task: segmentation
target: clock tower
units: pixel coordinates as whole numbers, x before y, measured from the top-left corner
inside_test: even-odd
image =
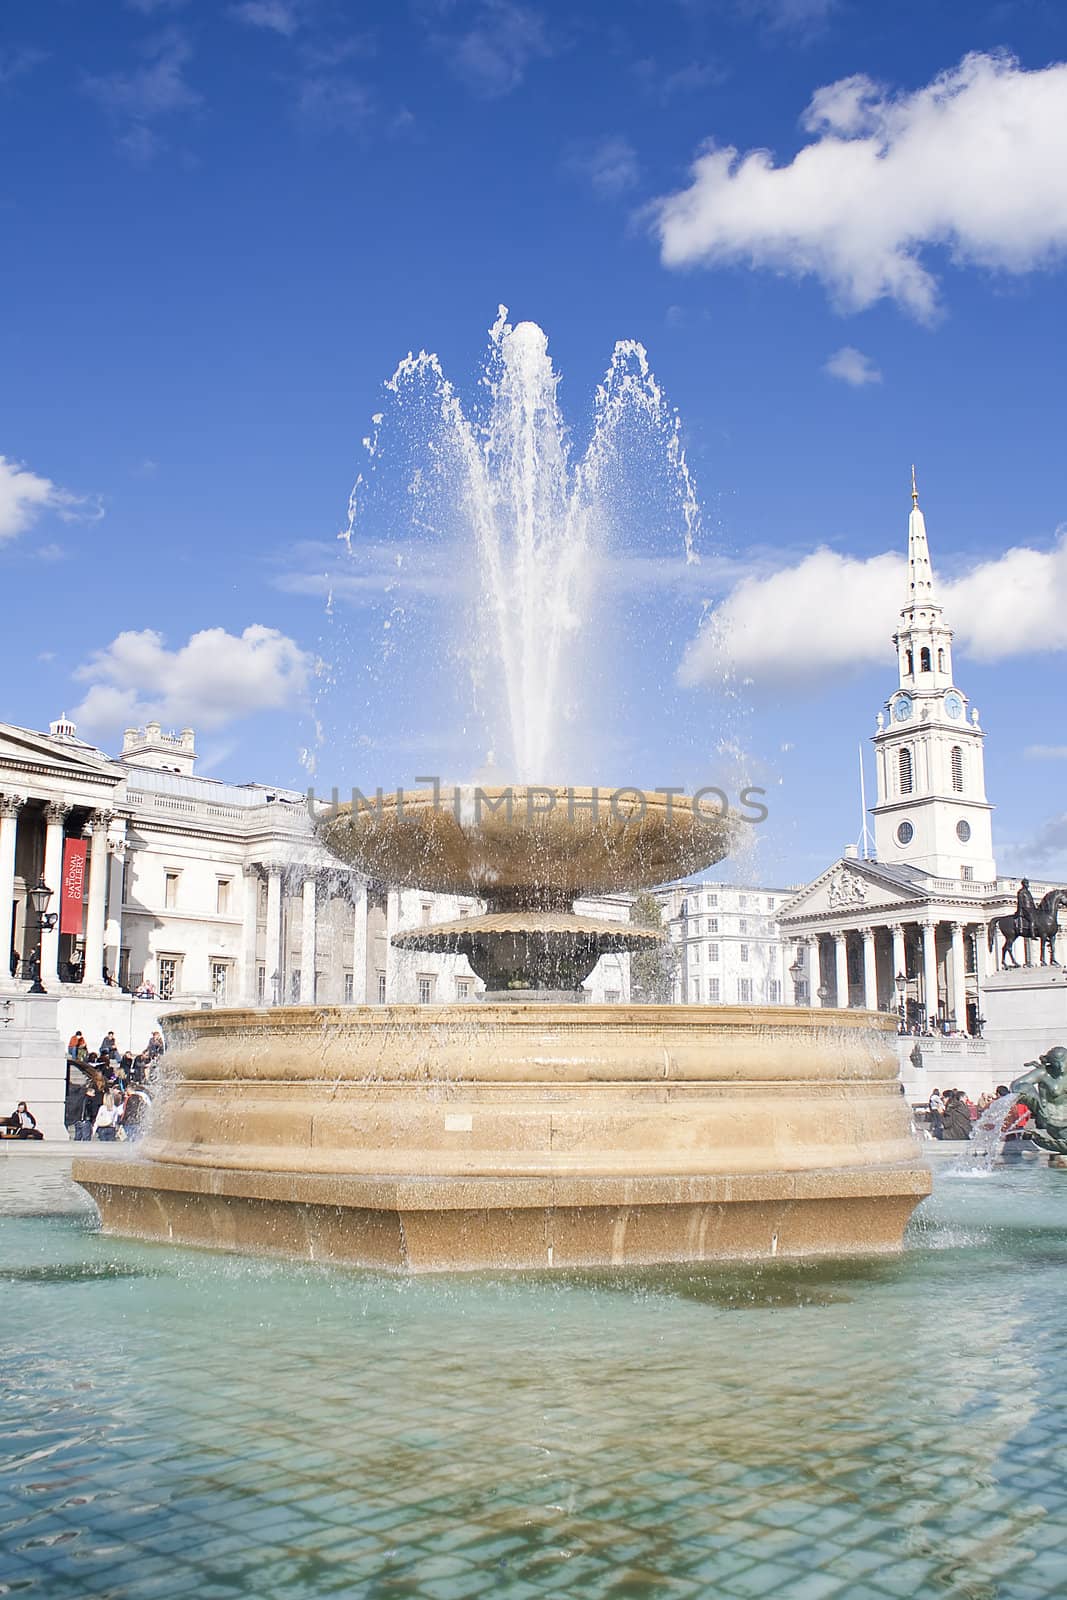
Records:
[[[945,624],[940,604],[936,600],[924,516],[919,507],[914,467],[908,549],[908,592],[895,637],[899,684],[878,716],[878,732],[874,735],[877,769],[877,802],[872,808],[876,857],[881,865],[914,867],[934,877],[990,883],[997,879],[991,832],[991,809],[985,795],[983,736],[976,709],[969,709],[967,698],[954,684],[952,662],[952,630]]]

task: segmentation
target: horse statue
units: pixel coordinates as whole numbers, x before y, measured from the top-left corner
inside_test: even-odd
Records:
[[[1008,914],[992,920],[988,926],[988,949],[993,952],[998,929],[1002,937],[1001,964],[1019,965],[1014,955],[1013,947],[1019,936],[1040,940],[1040,964],[1060,965],[1055,956],[1055,940],[1059,931],[1058,914],[1060,907],[1067,904],[1067,890],[1057,888],[1047,892],[1036,906],[1031,918],[1029,934],[1024,932],[1021,918],[1016,914]]]

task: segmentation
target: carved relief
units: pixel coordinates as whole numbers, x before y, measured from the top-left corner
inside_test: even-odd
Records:
[[[842,868],[838,868],[831,878],[828,889],[828,902],[831,909],[838,909],[866,905],[866,885],[862,879]]]

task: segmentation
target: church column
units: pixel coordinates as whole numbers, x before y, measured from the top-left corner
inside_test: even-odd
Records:
[[[85,956],[82,981],[97,987],[103,982],[105,914],[106,906],[108,827],[113,818],[110,813],[98,812],[92,822],[89,866],[88,903],[85,928]]]
[[[936,948],[936,922],[924,921],[921,925],[923,964],[924,1002],[927,1024],[931,1023],[939,1008]]]
[[[397,1002],[397,951],[392,942],[393,935],[399,930],[400,898],[399,891],[392,889],[388,891],[386,905],[386,948],[385,952],[386,974],[386,1003],[393,1003]]]
[[[0,983],[6,982],[10,976],[10,956],[13,948],[14,928],[14,891],[16,840],[19,812],[24,802],[19,795],[1,795],[0,800]]]
[[[260,896],[260,880],[257,872],[253,866],[247,865],[244,872],[244,904],[242,926],[240,991],[244,1005],[253,1006],[259,1004],[257,974],[258,917]]]
[[[907,978],[905,937],[903,925],[899,924],[893,924],[890,929],[892,938],[892,961],[894,986],[897,977],[902,974]]]
[[[878,1010],[877,977],[875,942],[875,933],[873,928],[862,929],[863,950],[864,1000],[865,1009]]]
[[[315,1001],[317,951],[316,944],[317,879],[313,873],[304,879],[302,897],[301,962],[299,999],[301,1004],[309,1004]]]
[[[46,809],[46,826],[43,877],[46,884],[53,891],[49,910],[57,916],[54,928],[41,932],[41,980],[47,989],[48,984],[58,982],[59,914],[61,903],[62,881],[63,825],[70,808],[62,803],[50,803]]]
[[[833,934],[835,954],[836,1001],[837,1008],[847,1008],[849,1004],[847,949],[846,935],[842,933]]]
[[[353,884],[352,894],[353,904],[353,1004],[363,1004],[367,1003],[367,987],[368,931],[367,927],[368,903],[366,882],[359,881]]]
[[[265,955],[267,990],[271,1004],[279,1004],[284,1002],[285,973],[281,947],[282,924],[281,869],[273,864],[268,870],[268,879]]]
[[[951,926],[951,1009],[954,1015],[957,1030],[967,1033],[967,1023],[964,926],[960,922],[954,922]]]

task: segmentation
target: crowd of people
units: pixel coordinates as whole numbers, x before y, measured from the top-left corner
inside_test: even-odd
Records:
[[[934,1138],[941,1140],[967,1140],[971,1138],[974,1125],[994,1101],[1009,1093],[1007,1085],[998,1085],[994,1094],[983,1093],[976,1102],[971,1100],[964,1090],[952,1088],[942,1091],[936,1087],[931,1090],[926,1108],[928,1129]],[[1024,1132],[1030,1119],[1030,1113],[1024,1105],[1016,1103],[1002,1131],[1007,1135],[1018,1135]]]
[[[67,1049],[67,1083],[65,1123],[75,1140],[109,1142],[134,1139],[142,1132],[151,1104],[151,1091],[165,1047],[161,1033],[156,1029],[143,1052],[120,1052],[113,1029],[106,1034],[95,1052],[89,1050],[84,1034],[78,1029],[70,1039]]]

